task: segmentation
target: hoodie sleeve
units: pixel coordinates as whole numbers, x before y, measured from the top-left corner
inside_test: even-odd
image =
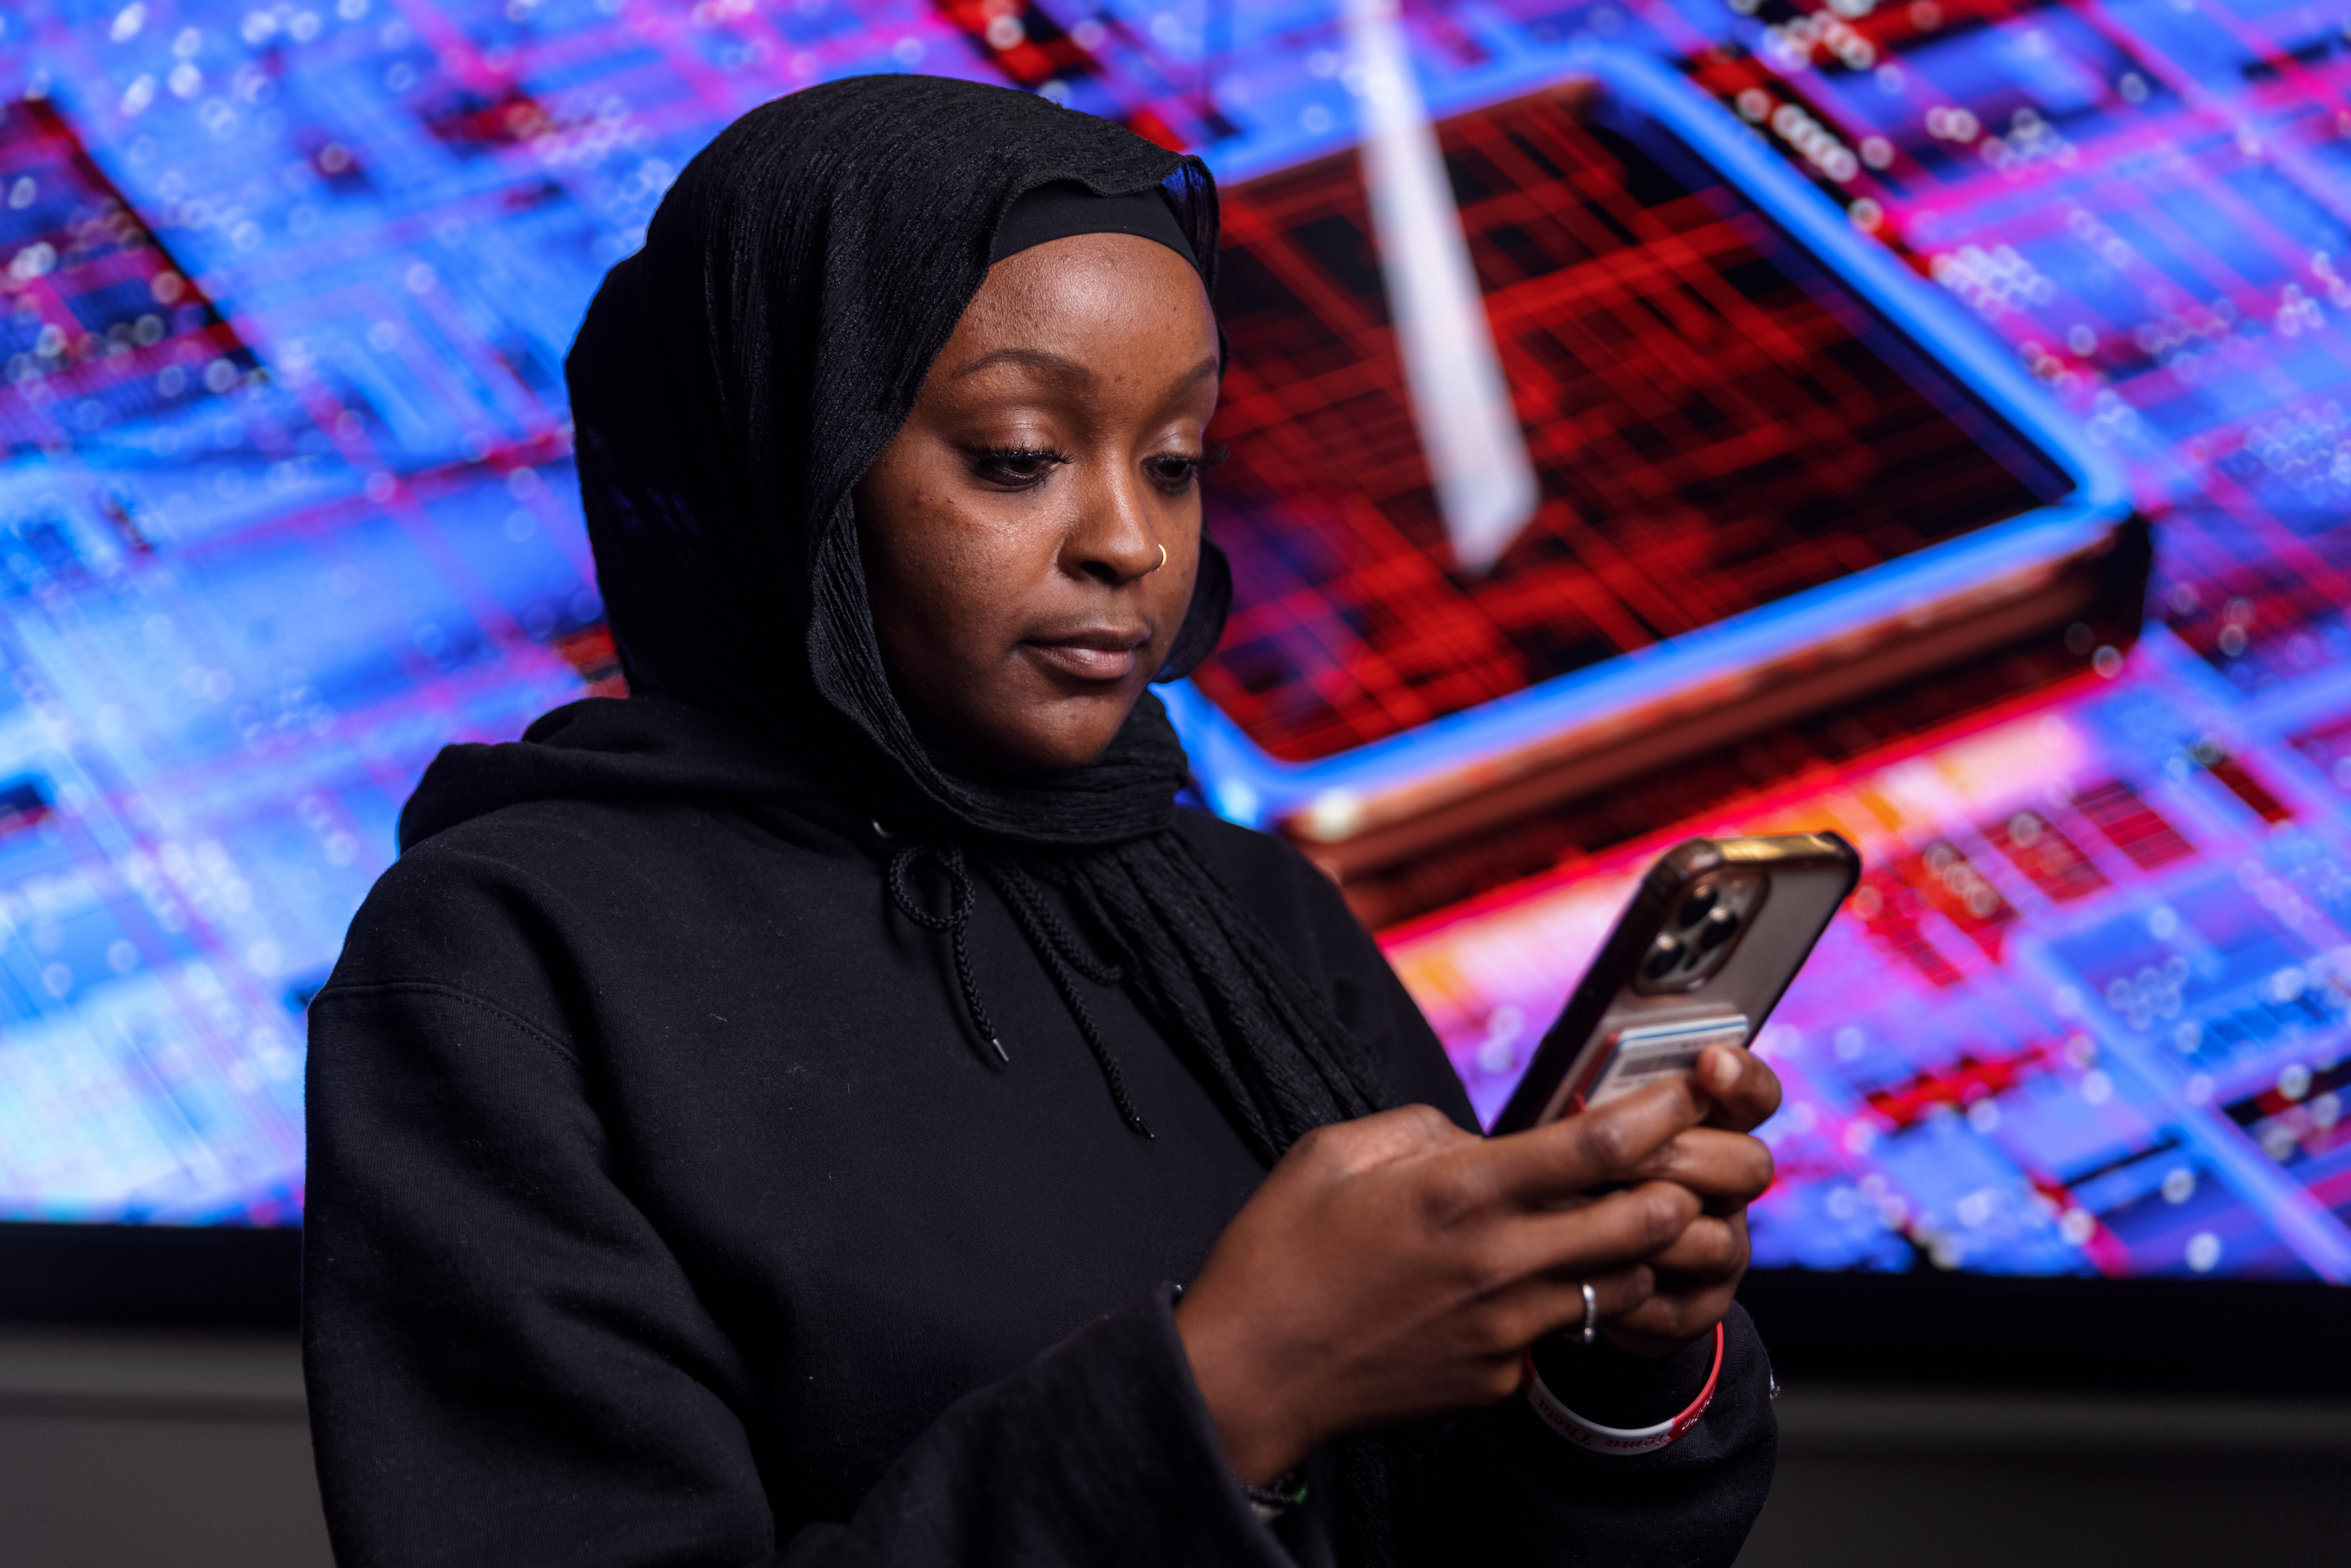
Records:
[[[1417,1560],[1426,1563],[1512,1564],[1554,1568],[1731,1568],[1767,1499],[1776,1462],[1777,1437],[1769,1361],[1746,1313],[1734,1303],[1725,1323],[1723,1363],[1715,1396],[1696,1426],[1669,1447],[1628,1458],[1595,1455],[1563,1440],[1543,1425],[1522,1396],[1455,1422],[1435,1458],[1410,1531],[1422,1545]],[[1667,1357],[1657,1370],[1661,1387],[1671,1385],[1679,1357]],[[1653,1412],[1656,1420],[1670,1419],[1682,1400],[1672,1395]],[[1710,1341],[1700,1341],[1698,1377],[1712,1361]],[[1577,1393],[1569,1386],[1558,1392],[1573,1406]]]
[[[525,998],[547,988],[533,977],[526,899],[454,888],[409,898],[426,869],[408,862],[356,925],[344,967],[312,1005],[305,1348],[318,1469],[336,1557],[347,1568],[708,1565],[1228,1563],[1277,1566],[1287,1560],[1223,1469],[1164,1295],[1100,1321],[949,1408],[904,1452],[850,1519],[781,1541],[744,1422],[749,1372],[615,1167],[591,1055]]]

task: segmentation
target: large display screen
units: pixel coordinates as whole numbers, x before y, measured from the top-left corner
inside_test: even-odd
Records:
[[[1646,861],[1690,832],[1835,828],[1873,868],[1761,1042],[1791,1090],[1771,1137],[1782,1175],[1755,1214],[1758,1262],[1813,1268],[2351,1280],[2351,120],[2338,96],[2351,5],[1728,0],[1237,5],[1228,0],[455,0],[68,1],[0,18],[0,1219],[272,1225],[299,1219],[302,1012],[392,843],[397,807],[439,745],[512,737],[540,710],[616,683],[573,488],[559,364],[583,306],[687,158],[734,115],[784,90],[851,72],[923,69],[1023,86],[1202,153],[1237,192],[1227,308],[1237,354],[1216,523],[1241,570],[1241,614],[1198,693],[1276,759],[1412,747],[1464,711],[2032,507],[2051,492],[2031,457],[1942,394],[1933,343],[1908,371],[1769,228],[1659,188],[1650,152],[1559,104],[1601,49],[1659,61],[1818,193],[1812,200],[1973,318],[1967,340],[2042,382],[2055,431],[2118,466],[2158,533],[2156,589],[2143,633],[1982,659],[1705,755],[1628,796],[1572,800],[1356,890],[1482,1109],[1496,1108]],[[1412,352],[1382,278],[1405,265],[1441,297],[1446,256],[1401,260],[1379,204],[1420,190],[1383,75],[1403,60],[1493,339],[1511,465],[1443,464],[1441,446],[1498,437],[1477,396],[1409,410],[1356,361]],[[1758,509],[1811,519],[1796,544],[1757,528]],[[1648,395],[1668,358],[1701,399]]]

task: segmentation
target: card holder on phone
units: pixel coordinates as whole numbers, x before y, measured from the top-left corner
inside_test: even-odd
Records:
[[[1577,1090],[1571,1103],[1575,1111],[1599,1105],[1662,1077],[1690,1071],[1705,1049],[1719,1044],[1735,1047],[1744,1045],[1750,1030],[1744,1016],[1621,1029],[1607,1038],[1585,1084]]]

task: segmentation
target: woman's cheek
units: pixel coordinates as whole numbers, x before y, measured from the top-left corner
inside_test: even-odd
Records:
[[[915,632],[953,663],[969,669],[994,667],[1008,650],[1003,627],[1020,594],[1010,586],[1020,580],[1018,551],[1008,547],[1006,529],[993,519],[972,517],[967,509],[934,504],[922,514],[935,531],[914,564],[919,587],[910,608],[920,623]]]

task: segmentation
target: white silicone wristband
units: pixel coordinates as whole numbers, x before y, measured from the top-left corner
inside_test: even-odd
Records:
[[[1702,1418],[1716,1391],[1724,1355],[1725,1335],[1719,1322],[1715,1327],[1713,1361],[1707,1382],[1692,1405],[1667,1421],[1640,1428],[1610,1427],[1595,1423],[1572,1410],[1552,1392],[1535,1371],[1531,1354],[1527,1360],[1527,1398],[1536,1414],[1556,1435],[1590,1451],[1619,1457],[1629,1457],[1663,1448],[1681,1437]]]

